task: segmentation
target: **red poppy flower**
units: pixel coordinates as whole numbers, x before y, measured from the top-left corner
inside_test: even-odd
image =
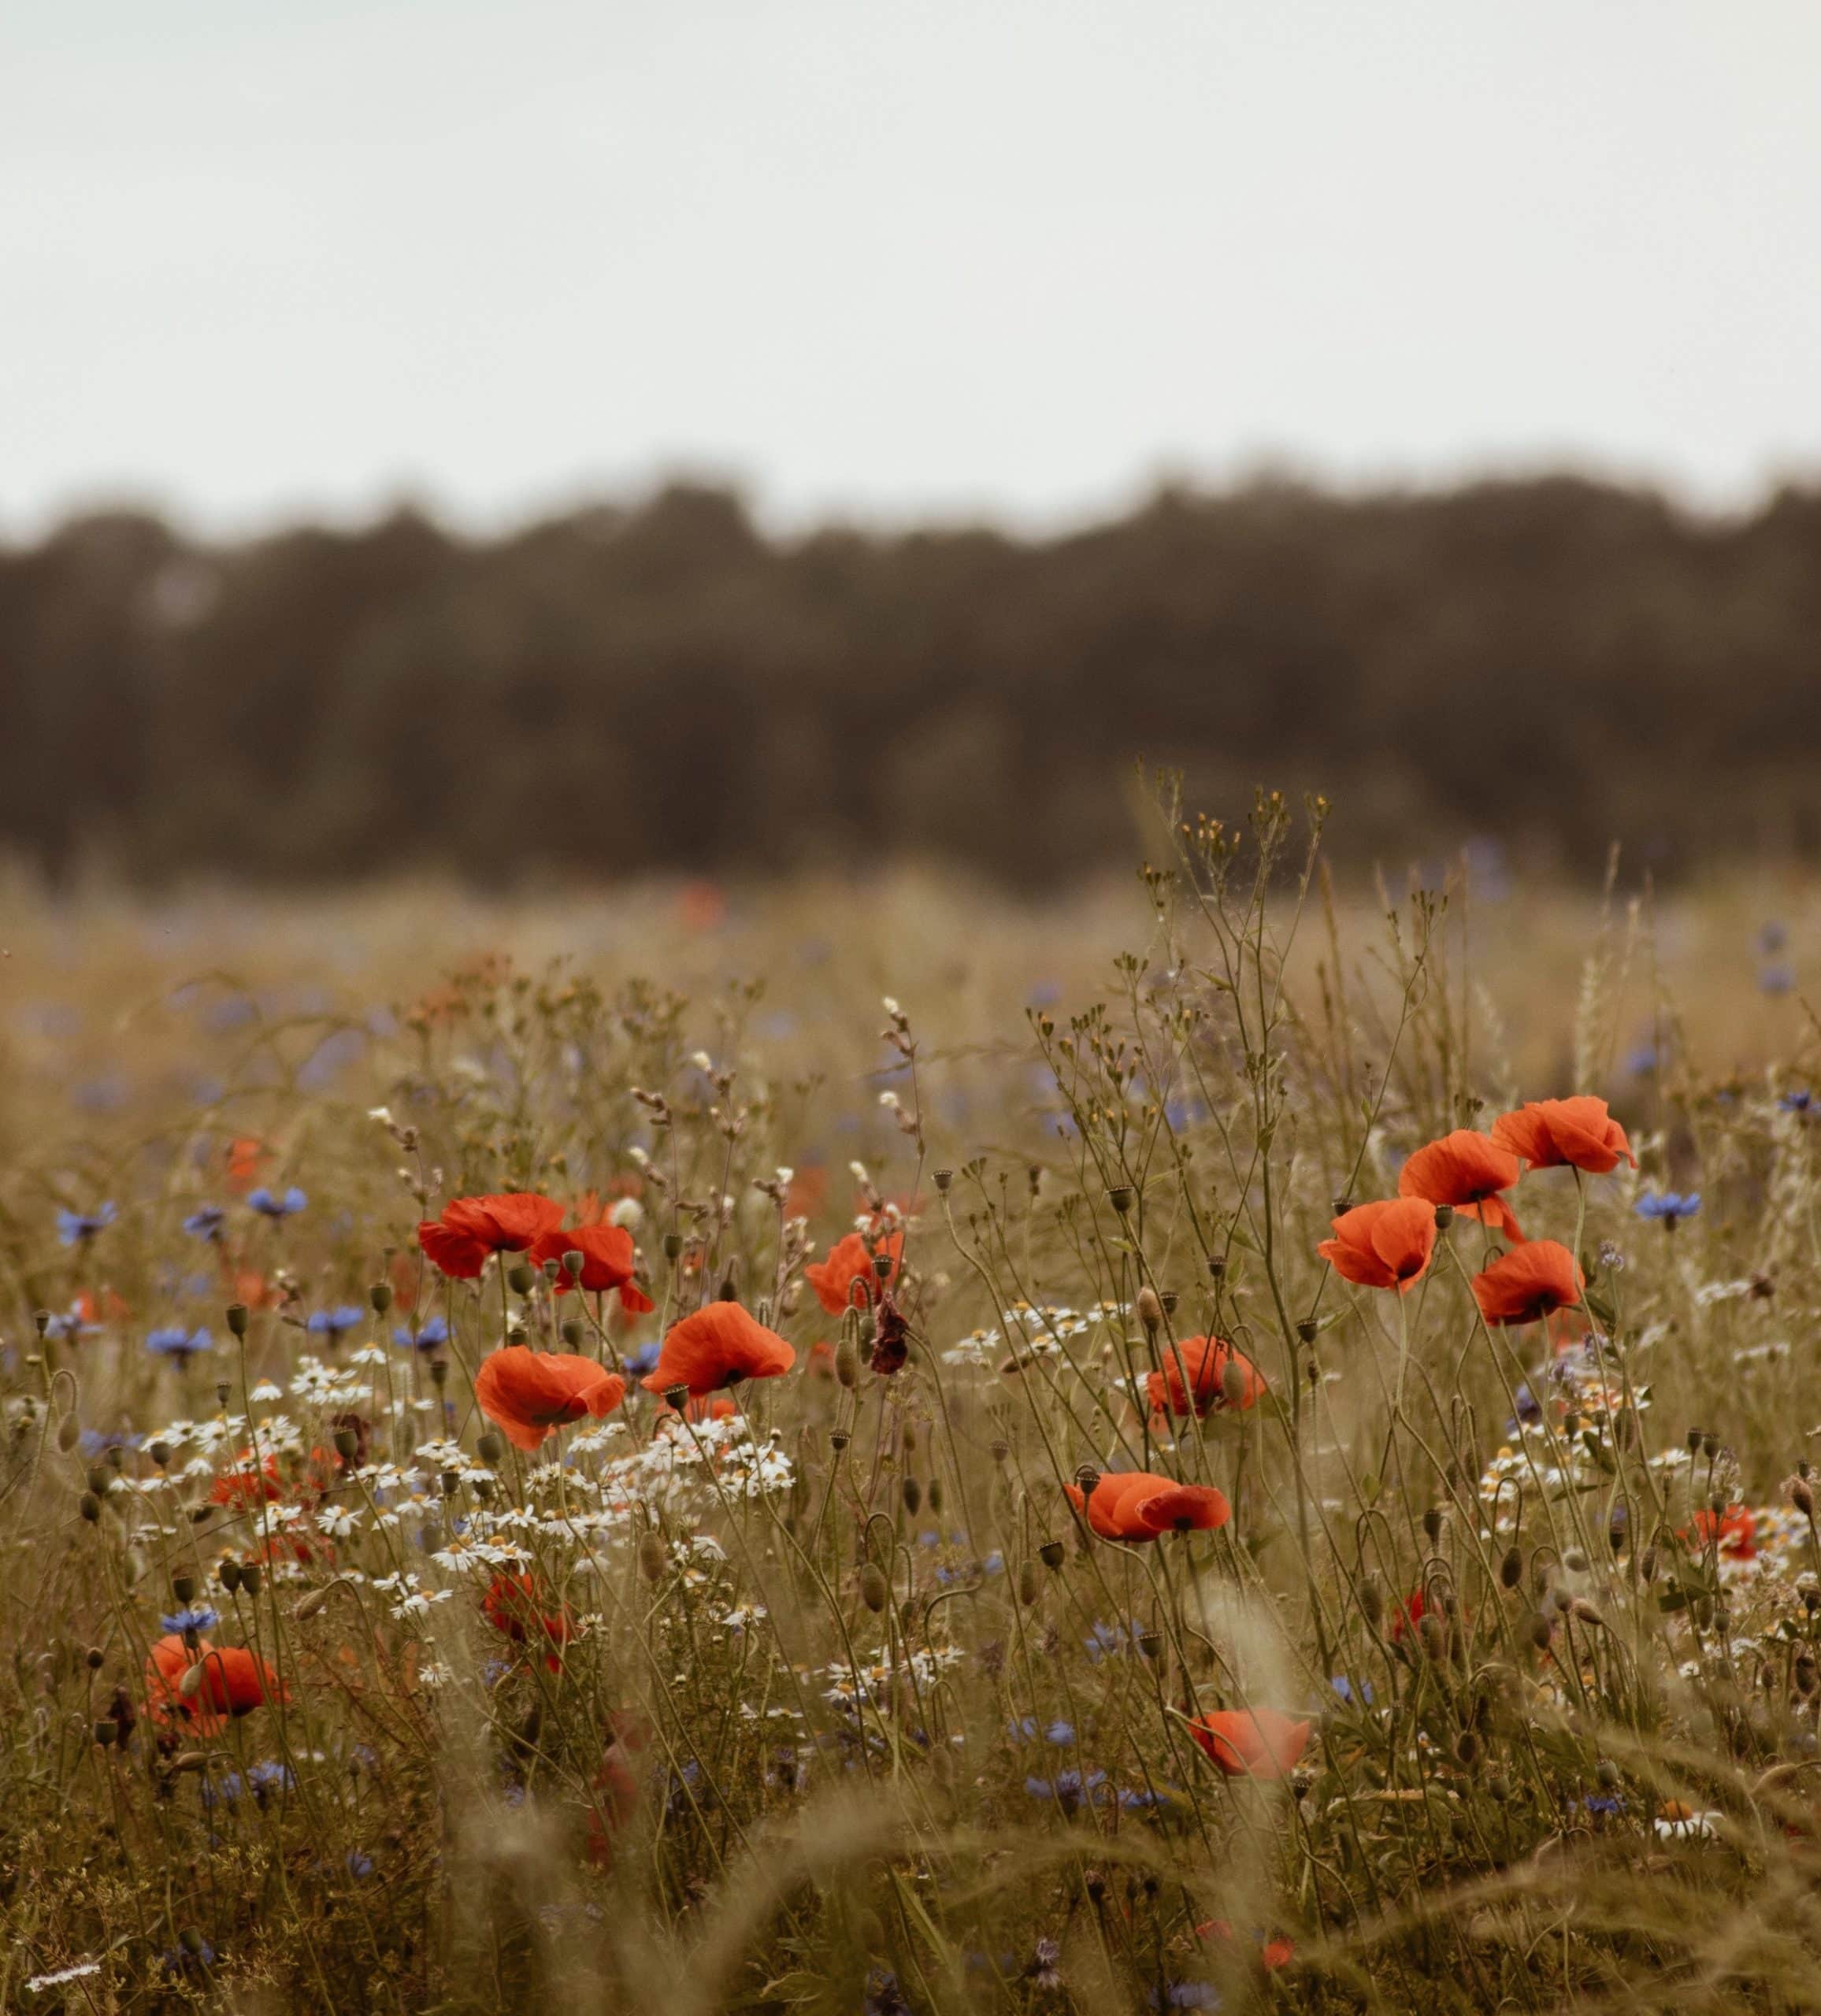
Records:
[[[1293,1959],[1296,1949],[1293,1942],[1285,1936],[1259,1942],[1259,1958],[1266,1971],[1273,1971],[1286,1965]],[[1229,1922],[1213,1918],[1194,1927],[1196,1937],[1223,1945],[1231,1944],[1235,1936]]]
[[[577,1284],[585,1291],[599,1294],[617,1289],[624,1307],[643,1314],[655,1306],[636,1285],[636,1248],[629,1231],[608,1223],[592,1223],[573,1230],[557,1229],[540,1233],[529,1249],[530,1258],[537,1266],[574,1251],[584,1256],[580,1277],[572,1277],[566,1267],[559,1267],[554,1284],[557,1294],[564,1294]]]
[[[561,1225],[563,1208],[554,1200],[533,1193],[506,1193],[454,1199],[446,1205],[439,1219],[421,1221],[418,1229],[419,1243],[427,1258],[447,1277],[469,1279],[477,1277],[491,1253],[527,1251],[541,1235],[554,1231]]]
[[[251,1187],[258,1177],[261,1163],[270,1155],[272,1151],[255,1137],[237,1137],[231,1141],[226,1154],[228,1180],[237,1191],[244,1191]]]
[[[218,1733],[225,1724],[225,1717],[214,1712],[201,1695],[200,1685],[187,1695],[181,1691],[184,1677],[193,1664],[211,1650],[210,1640],[201,1639],[194,1653],[180,1635],[174,1633],[160,1638],[151,1644],[144,1666],[147,1711],[153,1721],[161,1728],[184,1727],[204,1737]]]
[[[1757,1553],[1756,1520],[1749,1508],[1741,1503],[1733,1503],[1718,1515],[1708,1508],[1697,1513],[1691,1532],[1686,1530],[1680,1537],[1700,1548],[1716,1543],[1719,1554],[1729,1559],[1741,1562],[1754,1559]]]
[[[807,1354],[806,1369],[811,1377],[833,1379],[836,1375],[836,1348],[833,1343],[823,1339],[811,1343]]]
[[[1090,1530],[1103,1539],[1130,1543],[1148,1542],[1165,1531],[1213,1528],[1225,1523],[1231,1511],[1223,1495],[1209,1488],[1180,1485],[1172,1478],[1142,1472],[1107,1472],[1100,1475],[1090,1496],[1085,1496],[1079,1485],[1069,1484],[1063,1488],[1075,1510],[1086,1518]],[[1147,1515],[1153,1503],[1159,1505],[1156,1524]]]
[[[567,1608],[560,1606],[554,1614],[545,1611],[530,1573],[495,1577],[482,1602],[483,1614],[490,1625],[515,1643],[522,1644],[536,1630],[557,1648],[568,1644],[573,1634],[573,1624]],[[552,1672],[561,1670],[561,1658],[554,1650],[546,1655],[546,1663]]]
[[[1253,1407],[1265,1390],[1265,1382],[1252,1364],[1223,1339],[1196,1336],[1159,1347],[1163,1368],[1148,1375],[1148,1394],[1152,1410],[1184,1415],[1192,1410],[1200,1418],[1212,1410],[1230,1406],[1242,1411]],[[1229,1366],[1237,1368],[1237,1399],[1228,1399],[1226,1373]]]
[[[1229,1501],[1215,1488],[1196,1485],[1178,1485],[1139,1499],[1135,1508],[1137,1518],[1152,1534],[1211,1530],[1225,1525],[1230,1517]]]
[[[1471,1289],[1488,1325],[1515,1325],[1536,1321],[1580,1300],[1585,1280],[1580,1269],[1567,1247],[1553,1240],[1540,1240],[1524,1244],[1503,1256],[1474,1278]]]
[[[231,1647],[204,1651],[202,1659],[202,1677],[196,1695],[213,1710],[236,1717],[246,1714],[269,1699],[288,1703],[290,1695],[270,1664],[243,1647]]]
[[[827,1314],[839,1315],[850,1306],[855,1282],[862,1284],[867,1302],[875,1298],[881,1281],[888,1285],[896,1280],[899,1269],[903,1235],[899,1231],[879,1240],[872,1250],[861,1234],[855,1231],[838,1241],[822,1262],[805,1266],[804,1277]],[[875,1255],[887,1262],[883,1275],[877,1270]]]
[[[515,1447],[527,1451],[537,1449],[553,1429],[589,1416],[603,1416],[621,1404],[626,1388],[624,1379],[593,1361],[576,1354],[536,1353],[521,1345],[511,1345],[494,1352],[484,1360],[475,1379],[475,1399],[484,1415],[502,1429]]]
[[[235,1466],[216,1477],[210,1493],[213,1503],[243,1510],[260,1503],[278,1500],[282,1495],[276,1456],[269,1454],[260,1461],[250,1446],[240,1451]]]
[[[718,1301],[707,1304],[673,1327],[664,1339],[656,1367],[642,1382],[647,1390],[663,1395],[676,1386],[685,1386],[692,1395],[707,1394],[746,1378],[773,1377],[788,1372],[795,1362],[795,1351],[787,1341],[758,1323],[738,1303]]]
[[[1448,1205],[1463,1217],[1474,1218],[1504,1232],[1515,1243],[1524,1238],[1509,1207],[1500,1193],[1516,1184],[1522,1172],[1516,1156],[1474,1130],[1459,1129],[1415,1151],[1400,1170],[1398,1187],[1400,1197],[1421,1199],[1433,1205]]]
[[[1422,1197],[1407,1196],[1359,1205],[1332,1220],[1333,1238],[1319,1243],[1317,1251],[1344,1278],[1362,1286],[1406,1291],[1426,1273],[1432,1258],[1437,1235],[1433,1205]]]
[[[1308,1744],[1311,1725],[1308,1720],[1293,1718],[1268,1707],[1222,1711],[1200,1716],[1190,1724],[1190,1732],[1197,1744],[1223,1773],[1229,1777],[1248,1776],[1262,1780],[1277,1780],[1286,1776],[1301,1758]]]
[[[1493,1143],[1536,1168],[1571,1166],[1591,1173],[1608,1173],[1623,1156],[1637,1166],[1624,1127],[1611,1118],[1604,1099],[1583,1095],[1530,1102],[1496,1119],[1490,1132]]]

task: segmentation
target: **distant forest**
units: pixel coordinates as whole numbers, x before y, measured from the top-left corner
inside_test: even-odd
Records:
[[[0,548],[0,849],[60,876],[93,865],[146,880],[221,871],[265,880],[322,880],[438,867],[486,883],[663,870],[721,875],[936,857],[1029,887],[1132,858],[1131,759],[1181,764],[1197,805],[1243,809],[1255,781],[1329,793],[1341,855],[1403,862],[1485,836],[1540,865],[1596,871],[1612,838],[1671,875],[1719,854],[1821,850],[1821,491],[1786,490],[1749,518],[1697,519],[1652,494],[1555,478],[1347,498],[1274,483],[1215,495],[1166,491],[1127,517],[1068,536],[1027,540],[986,528],[767,537],[733,494],[682,486],[476,541],[406,513],[353,533],[305,528],[239,545],[198,546],[144,514],[87,517],[30,547]]]

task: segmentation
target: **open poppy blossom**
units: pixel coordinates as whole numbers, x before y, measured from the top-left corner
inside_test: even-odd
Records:
[[[1211,1410],[1229,1406],[1242,1411],[1254,1406],[1265,1390],[1265,1382],[1252,1362],[1223,1339],[1196,1336],[1160,1347],[1162,1369],[1148,1374],[1146,1390],[1153,1411],[1203,1416]],[[1233,1380],[1228,1380],[1228,1368],[1237,1368]]]
[[[590,1416],[604,1416],[621,1403],[625,1391],[625,1380],[594,1361],[572,1354],[535,1353],[523,1345],[510,1345],[491,1354],[482,1362],[474,1381],[475,1399],[482,1412],[521,1451],[536,1450],[554,1429]]]
[[[1293,1941],[1285,1936],[1266,1940],[1259,1935],[1258,1958],[1267,1973],[1288,1965],[1294,1957],[1296,1948]],[[1230,1922],[1223,1919],[1210,1919],[1194,1927],[1195,1936],[1200,1940],[1222,1946],[1233,1944],[1236,1937]]]
[[[1079,1484],[1066,1484],[1063,1488],[1077,1512],[1085,1517],[1091,1531],[1103,1539],[1129,1543],[1146,1543],[1165,1531],[1206,1529],[1225,1525],[1231,1510],[1223,1495],[1211,1488],[1181,1485],[1174,1479],[1144,1472],[1101,1473],[1090,1495],[1084,1494]],[[1155,1524],[1148,1514],[1153,1503],[1160,1506]]]
[[[199,1640],[193,1652],[179,1633],[158,1639],[150,1647],[145,1666],[148,1710],[154,1721],[165,1726],[183,1725],[200,1736],[220,1733],[228,1718],[246,1714],[269,1700],[287,1701],[290,1696],[270,1664],[243,1647],[215,1648],[208,1640]]]
[[[560,1606],[554,1614],[545,1611],[530,1573],[499,1576],[494,1577],[482,1602],[483,1614],[491,1625],[515,1643],[522,1644],[534,1633],[541,1634],[554,1648],[567,1645],[573,1634],[573,1625],[568,1609]],[[554,1649],[546,1655],[546,1663],[552,1672],[561,1670],[561,1658]]]
[[[1488,1325],[1517,1325],[1538,1321],[1580,1301],[1585,1283],[1582,1271],[1567,1247],[1552,1240],[1527,1243],[1501,1257],[1473,1279],[1471,1290]]]
[[[681,1385],[698,1397],[746,1379],[778,1377],[789,1371],[795,1362],[795,1350],[786,1340],[758,1322],[737,1302],[718,1301],[707,1304],[673,1327],[664,1339],[655,1369],[641,1381],[645,1389],[662,1395]]]
[[[560,1203],[536,1193],[503,1193],[453,1199],[445,1206],[439,1218],[420,1222],[418,1242],[426,1257],[447,1277],[466,1279],[477,1278],[490,1254],[504,1251],[527,1251],[541,1236],[558,1230],[564,1214]]]
[[[1307,1719],[1296,1719],[1268,1707],[1206,1714],[1189,1723],[1190,1733],[1205,1754],[1228,1777],[1248,1776],[1267,1781],[1281,1779],[1296,1766],[1306,1751],[1312,1725]]]
[[[618,1290],[621,1306],[632,1312],[649,1312],[655,1304],[636,1286],[636,1255],[632,1234],[621,1226],[598,1221],[573,1229],[554,1229],[540,1234],[528,1250],[532,1262],[540,1266],[552,1258],[560,1262],[566,1254],[574,1251],[583,1257],[580,1275],[572,1275],[567,1266],[560,1266],[553,1283],[558,1295],[578,1285],[584,1291],[598,1294]]]
[[[1333,1237],[1319,1243],[1316,1251],[1345,1279],[1362,1286],[1406,1291],[1425,1273],[1432,1259],[1437,1234],[1433,1205],[1419,1195],[1357,1205],[1331,1221]]]
[[[1608,1173],[1623,1157],[1636,1166],[1636,1158],[1623,1126],[1611,1117],[1604,1099],[1585,1095],[1529,1102],[1496,1120],[1490,1132],[1493,1142],[1536,1168],[1571,1166],[1589,1173]]]
[[[1230,1517],[1230,1506],[1224,1494],[1211,1486],[1178,1485],[1140,1499],[1134,1508],[1138,1518],[1153,1534],[1213,1530],[1226,1525]]]
[[[870,1301],[876,1297],[880,1283],[892,1284],[899,1275],[903,1240],[901,1230],[879,1240],[871,1249],[859,1232],[850,1232],[833,1247],[823,1261],[805,1266],[804,1277],[826,1313],[839,1315],[855,1300]],[[863,1299],[853,1295],[856,1282],[865,1290]],[[886,1263],[881,1273],[877,1263],[881,1259]]]
[[[241,1450],[234,1466],[222,1471],[213,1480],[210,1494],[213,1503],[241,1510],[280,1499],[282,1495],[276,1456],[269,1454],[261,1461],[250,1446]]]
[[[1706,1507],[1696,1513],[1692,1529],[1685,1529],[1680,1536],[1685,1543],[1702,1549],[1712,1544],[1723,1558],[1738,1562],[1750,1561],[1756,1557],[1756,1522],[1752,1512],[1744,1503],[1730,1503],[1719,1514]]]
[[[1518,1183],[1522,1171],[1516,1155],[1471,1129],[1458,1129],[1414,1152],[1400,1171],[1398,1188],[1400,1197],[1421,1199],[1433,1206],[1448,1205],[1463,1217],[1474,1218],[1502,1232],[1515,1243],[1524,1238],[1508,1204],[1500,1194]]]

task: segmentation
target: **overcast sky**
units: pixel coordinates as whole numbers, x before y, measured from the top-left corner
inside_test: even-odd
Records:
[[[221,530],[306,512],[358,517],[407,494],[481,525],[680,467],[732,474],[784,522],[836,510],[889,521],[983,510],[1045,524],[1117,505],[1166,470],[1219,480],[1267,458],[1348,483],[1568,462],[1669,480],[1701,502],[1740,504],[1781,474],[1821,474],[1821,7],[1812,0],[20,0],[0,13],[0,528],[18,536],[75,503],[132,496]]]

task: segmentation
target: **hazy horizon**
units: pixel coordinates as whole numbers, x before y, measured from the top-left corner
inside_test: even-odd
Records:
[[[1789,2],[1727,17],[1688,1],[1463,13],[1423,0],[1344,13],[1310,4],[956,6],[877,16],[815,0],[647,14],[540,0],[510,13],[457,0],[433,19],[395,0],[252,16],[213,0],[176,0],[150,18],[116,0],[0,26],[0,157],[18,201],[1,217],[0,537],[26,538],[77,507],[132,500],[214,536],[302,517],[363,522],[407,497],[463,528],[485,532],[679,470],[738,483],[772,525],[840,517],[881,525],[983,517],[1039,531],[1117,512],[1166,475],[1222,484],[1266,465],[1344,489],[1559,468],[1660,485],[1695,507],[1732,510],[1821,469],[1812,361],[1821,352],[1820,14]]]

